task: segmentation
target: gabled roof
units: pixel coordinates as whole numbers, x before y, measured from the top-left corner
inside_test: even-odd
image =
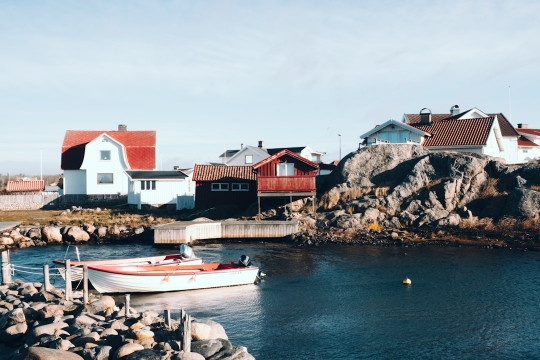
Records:
[[[25,181],[8,181],[6,189],[7,192],[17,192],[38,191],[43,191],[45,187],[44,180],[27,180]]]
[[[452,146],[475,145],[485,145],[495,118],[493,117],[486,117],[484,118],[462,119],[454,119],[434,121],[430,124],[413,124],[413,126],[425,132],[430,133],[432,137],[424,139],[423,146]]]
[[[389,126],[397,126],[418,134],[422,136],[429,136],[429,134],[417,128],[402,122],[399,122],[395,120],[389,120],[384,123],[361,135],[360,136],[361,139],[368,137],[373,134],[380,131]]]
[[[227,150],[218,157],[221,158],[225,157],[229,158],[233,156],[241,150]]]
[[[459,119],[464,120],[468,118],[471,119],[470,114],[483,115],[487,115],[484,117],[497,117],[502,137],[503,136],[518,136],[518,133],[508,120],[502,113],[486,114],[480,110],[476,108],[472,108],[456,115],[446,114],[431,114],[431,120],[433,123],[438,121],[445,120],[457,120]],[[420,114],[404,114],[404,118],[411,126],[417,124],[421,122],[421,118]],[[480,118],[479,116],[474,118]]]
[[[253,169],[256,169],[276,159],[286,155],[298,160],[315,169],[319,169],[319,165],[316,163],[307,159],[288,149],[285,149],[261,161],[254,165],[253,164]]]
[[[268,154],[265,150],[258,147],[247,145],[240,150],[235,153],[234,155],[227,158],[227,162],[232,162],[235,158],[240,156],[244,153],[248,151],[252,151],[254,153],[258,153],[262,156],[268,156]]]
[[[519,128],[515,130],[521,134],[535,135],[536,136],[540,137],[540,129],[523,128]]]
[[[533,147],[537,147],[538,145],[534,142],[522,135],[520,135],[517,142],[518,146]]]
[[[251,166],[238,166],[216,165],[197,165],[196,163],[194,170],[192,178],[193,181],[213,181],[231,179],[236,179],[252,181],[256,181],[257,179],[256,174]]]
[[[188,176],[181,171],[162,171],[142,170],[137,171],[126,171],[129,177],[134,180],[152,180],[173,179],[183,179]]]
[[[86,144],[94,140],[101,135],[105,134],[122,144],[126,152],[126,157],[131,169],[155,169],[155,163],[156,131],[95,131],[73,130],[67,130],[64,139],[62,146],[62,155],[61,168],[64,170],[78,170],[83,162]]]

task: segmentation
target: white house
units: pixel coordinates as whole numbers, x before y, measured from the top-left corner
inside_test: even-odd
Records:
[[[61,167],[64,171],[64,194],[84,194],[88,195],[103,194],[128,194],[128,177],[126,170],[155,170],[155,153],[156,135],[155,131],[128,131],[124,125],[120,125],[118,131],[88,131],[68,130],[65,135],[62,147]]]
[[[520,123],[516,129],[516,130],[520,136],[518,140],[519,158],[521,162],[525,162],[540,159],[540,129],[534,129],[528,128],[527,124]]]
[[[519,135],[510,123],[502,113],[494,114],[487,114],[476,108],[461,112],[458,105],[453,105],[449,114],[432,114],[430,110],[425,108],[417,114],[404,114],[403,123],[422,132],[415,134],[412,130],[404,131],[405,127],[398,128],[396,123],[388,122],[363,135],[365,145],[371,145],[376,143],[372,139],[382,138],[390,143],[402,143],[411,142],[412,136],[419,136],[423,146],[433,150],[480,153],[500,158],[507,163],[516,163],[520,162],[518,154],[518,139]],[[394,125],[394,133],[387,129]],[[404,135],[395,135],[399,132]]]
[[[157,207],[167,205],[175,205],[177,210],[184,209],[192,209],[194,206],[195,184],[187,174],[179,170],[172,171],[127,171],[129,181],[128,204],[136,205],[140,210],[143,205]]]
[[[227,150],[219,156],[223,164],[235,166],[251,166],[285,149],[287,149],[311,161],[318,163],[322,163],[322,156],[326,153],[314,150],[308,146],[281,148],[268,148],[264,147],[263,141],[259,141],[257,147],[246,145],[248,146],[241,146],[241,149]]]

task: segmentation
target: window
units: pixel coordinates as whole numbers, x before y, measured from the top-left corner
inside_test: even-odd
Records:
[[[232,191],[249,191],[249,183],[233,183],[232,186]]]
[[[277,176],[294,176],[294,163],[278,163],[277,166],[276,171],[277,169]]]
[[[105,160],[106,161],[111,159],[111,151],[109,150],[101,150],[100,152],[100,156],[101,160]]]
[[[211,190],[214,191],[228,191],[229,189],[229,184],[227,183],[212,183],[211,186]]]
[[[253,155],[245,155],[245,164],[253,164]]]
[[[113,184],[113,173],[98,173],[97,176],[97,183],[100,184]]]
[[[156,188],[156,182],[155,180],[149,181],[151,180],[145,180],[141,181],[141,190],[155,190]]]

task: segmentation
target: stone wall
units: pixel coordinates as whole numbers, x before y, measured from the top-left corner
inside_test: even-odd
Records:
[[[0,211],[17,210],[35,210],[40,209],[46,206],[54,203],[58,199],[60,195],[55,192],[42,192],[40,193],[19,194],[7,195],[0,195]]]

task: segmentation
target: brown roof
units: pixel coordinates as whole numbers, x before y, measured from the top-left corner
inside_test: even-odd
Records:
[[[497,113],[493,114],[488,114],[490,118],[497,116],[498,121],[502,136],[518,136],[518,133],[505,116],[501,113]],[[431,114],[431,121],[435,122],[443,120],[457,120],[465,114],[470,111],[470,109],[466,111],[456,115],[446,114]],[[404,114],[411,126],[420,122],[420,114]]]
[[[257,179],[256,174],[251,166],[238,166],[216,165],[197,165],[196,163],[192,177],[193,181],[213,181],[229,179],[239,179],[251,181],[256,181]]]
[[[44,180],[28,180],[26,181],[8,181],[6,189],[7,192],[16,192],[37,191],[43,191],[45,187]]]
[[[431,134],[432,138],[424,138],[423,146],[452,146],[475,145],[485,145],[495,117],[487,117],[485,118],[463,119],[455,119],[434,121],[430,124],[414,124],[413,126],[423,131]]]

